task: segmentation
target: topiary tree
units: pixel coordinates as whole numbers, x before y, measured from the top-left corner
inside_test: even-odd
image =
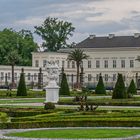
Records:
[[[127,90],[128,97],[131,98],[133,94],[137,94],[137,91],[136,86],[133,79],[132,79],[130,84]]]
[[[100,74],[98,83],[95,89],[95,93],[98,94],[106,94],[105,86],[104,85],[102,75]]]
[[[115,86],[114,91],[113,89],[112,99],[120,99],[127,98],[128,97],[126,91],[124,82],[122,74],[118,74],[118,78],[116,83]]]
[[[19,83],[17,91],[17,96],[27,96],[27,92],[25,82],[25,80],[24,71],[22,67],[22,73],[21,71]]]
[[[63,71],[62,73],[62,77],[59,91],[59,95],[70,95],[69,87],[68,84],[67,80],[66,75]]]

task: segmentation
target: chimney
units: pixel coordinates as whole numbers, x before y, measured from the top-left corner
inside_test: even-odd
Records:
[[[139,38],[140,37],[140,33],[134,33],[134,38]]]
[[[115,37],[115,34],[109,34],[108,38],[111,39]]]
[[[89,38],[92,39],[96,37],[96,35],[90,35]]]

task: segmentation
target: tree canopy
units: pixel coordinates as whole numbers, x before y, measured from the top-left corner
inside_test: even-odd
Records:
[[[49,51],[56,51],[60,49],[61,48],[68,47],[67,41],[69,36],[72,36],[72,31],[73,33],[75,29],[72,25],[72,23],[66,21],[58,20],[58,18],[51,18],[50,17],[46,18],[46,19],[41,26],[35,26],[35,33],[37,33],[40,37],[41,35],[42,39],[46,42],[43,42],[42,46]]]
[[[18,32],[17,32],[12,29],[8,29],[6,28],[1,31],[0,32],[0,61],[0,65],[4,65],[9,64],[8,60],[6,56],[12,52],[17,54],[16,55],[16,56],[22,58],[15,62],[16,65],[31,65],[32,56],[31,52],[33,51],[37,51],[38,46],[37,43],[34,42],[32,34],[29,30],[22,30]]]

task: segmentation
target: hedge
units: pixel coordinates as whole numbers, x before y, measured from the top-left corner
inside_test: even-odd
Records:
[[[33,128],[37,128],[54,127],[140,127],[140,121],[136,121],[135,119],[135,121],[123,120],[116,120],[118,121],[114,120],[63,120],[59,121],[38,121],[22,122],[7,123],[3,123],[0,125],[0,129],[18,129]]]

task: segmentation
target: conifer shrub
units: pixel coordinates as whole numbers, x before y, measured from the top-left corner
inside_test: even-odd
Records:
[[[118,74],[118,78],[116,83],[115,86],[114,91],[113,89],[112,99],[121,99],[129,97],[127,95],[125,86],[122,74]]]
[[[59,95],[70,95],[70,93],[69,86],[67,80],[66,75],[63,71],[62,76],[62,78],[60,87],[59,91]]]
[[[27,91],[25,82],[25,78],[23,70],[22,71],[20,75],[20,78],[17,91],[17,96],[27,96]]]
[[[132,79],[130,84],[127,90],[128,97],[131,98],[133,96],[131,95],[137,94],[137,91],[136,86],[133,79]]]
[[[95,89],[95,93],[98,94],[106,94],[105,86],[104,85],[102,75],[100,74],[98,83]]]
[[[55,109],[55,104],[51,102],[47,102],[49,103],[43,103],[45,104],[44,107],[45,110],[54,109]]]

